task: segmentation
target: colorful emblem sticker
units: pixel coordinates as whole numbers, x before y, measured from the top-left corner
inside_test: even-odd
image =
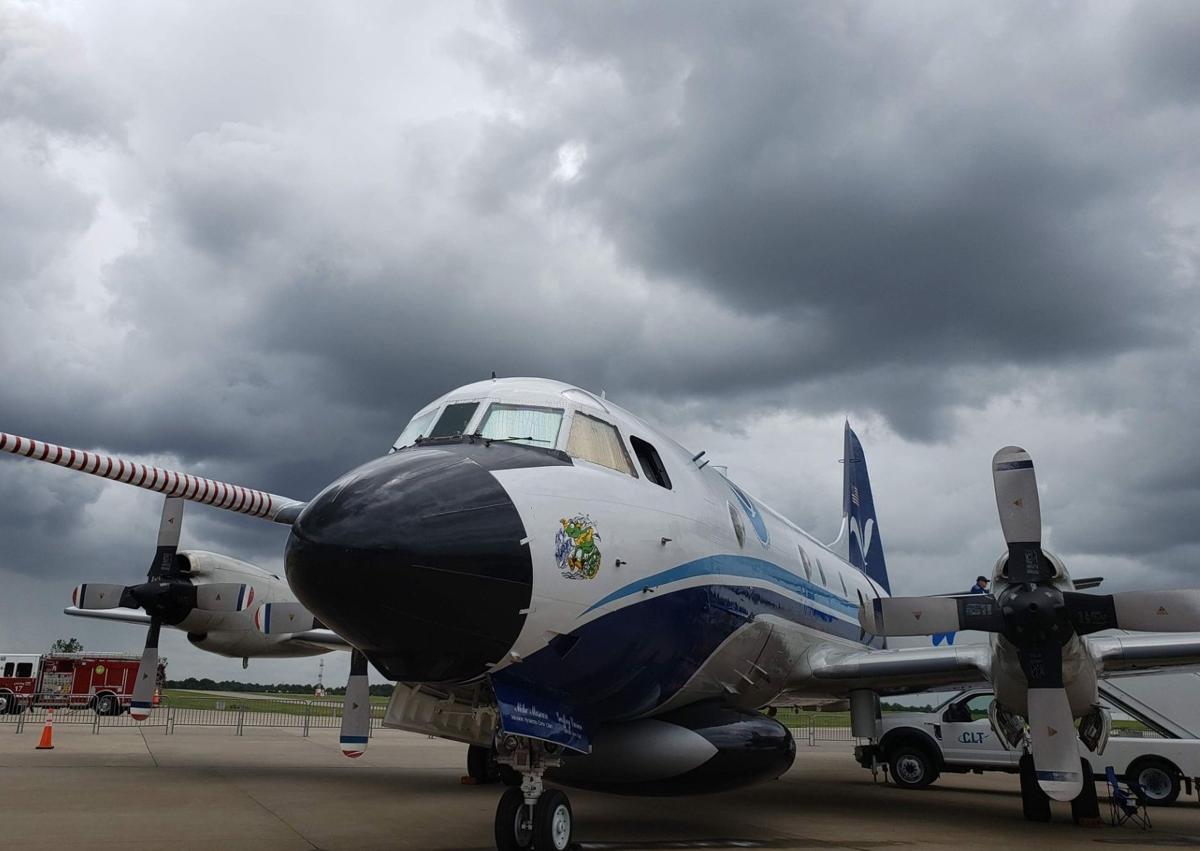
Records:
[[[556,534],[555,545],[555,555],[557,563],[563,576],[569,579],[593,579],[598,572],[601,562],[601,554],[597,544],[601,539],[589,515],[578,514],[571,518],[560,520],[561,528]]]

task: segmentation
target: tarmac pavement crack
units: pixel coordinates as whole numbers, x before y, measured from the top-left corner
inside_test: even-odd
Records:
[[[146,737],[144,728],[139,727],[138,731],[142,739],[147,752],[153,763],[156,768],[160,767],[157,759]]]
[[[226,779],[230,780],[232,785],[244,794],[249,799],[290,831],[302,841],[306,843],[312,851],[321,851],[320,846],[302,833],[282,816],[246,789],[239,786],[234,778],[226,776]]]

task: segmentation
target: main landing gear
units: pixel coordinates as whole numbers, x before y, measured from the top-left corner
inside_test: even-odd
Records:
[[[522,851],[533,848],[537,851],[566,851],[571,846],[573,815],[567,795],[558,789],[545,789],[543,781],[544,770],[561,765],[561,749],[553,743],[503,733],[498,737],[495,750],[497,762],[519,773],[522,785],[508,788],[501,797],[495,817],[495,840],[498,851]]]

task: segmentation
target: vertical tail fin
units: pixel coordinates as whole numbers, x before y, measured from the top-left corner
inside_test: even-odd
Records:
[[[844,465],[843,526],[838,542],[849,563],[858,568],[890,594],[890,586],[865,458],[859,439],[847,422],[845,428]]]

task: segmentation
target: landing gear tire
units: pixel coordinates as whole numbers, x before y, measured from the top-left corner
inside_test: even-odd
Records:
[[[1128,784],[1142,802],[1148,806],[1165,806],[1173,804],[1180,794],[1179,770],[1167,760],[1155,757],[1149,757],[1135,762],[1127,772],[1126,779]]]
[[[495,782],[500,779],[493,749],[471,744],[468,749],[467,762],[468,775],[477,784],[481,785]]]
[[[494,834],[497,851],[523,851],[533,846],[534,829],[521,788],[509,788],[502,795],[497,808],[494,827]]]
[[[1036,773],[1033,758],[1030,754],[1024,754],[1019,761],[1019,772],[1023,812],[1026,820],[1038,822],[1049,822],[1051,817],[1050,799],[1037,783]]]
[[[533,837],[533,847],[538,851],[565,851],[570,847],[573,828],[573,815],[567,795],[558,789],[546,789],[538,800],[534,810]]]
[[[923,748],[909,745],[899,747],[891,751],[888,759],[890,772],[896,785],[908,789],[921,789],[927,787],[937,779],[939,772],[933,760]]]
[[[1083,788],[1080,794],[1071,801],[1072,820],[1076,825],[1095,826],[1100,825],[1100,812],[1095,783],[1090,763],[1085,759],[1081,759],[1081,768],[1083,776]]]

